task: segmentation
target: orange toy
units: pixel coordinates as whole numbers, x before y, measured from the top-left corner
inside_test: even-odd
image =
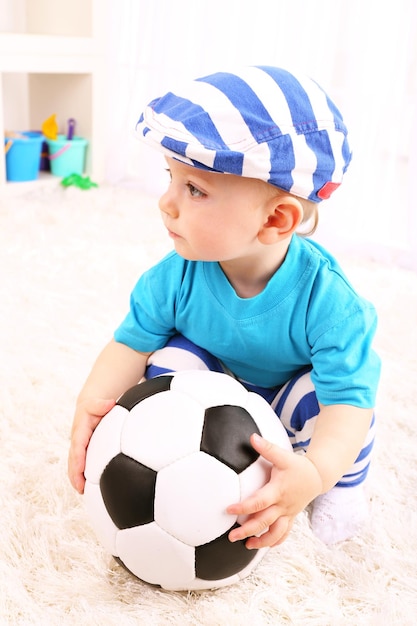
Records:
[[[56,114],[53,114],[43,122],[41,129],[45,137],[52,140],[56,140],[58,136],[58,125],[56,119]]]

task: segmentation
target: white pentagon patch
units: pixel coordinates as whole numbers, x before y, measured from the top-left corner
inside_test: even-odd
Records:
[[[235,472],[211,456],[202,452],[197,452],[161,470],[157,476],[155,498],[155,521],[168,532],[189,545],[197,546],[204,544],[225,533],[236,522],[236,517],[226,513],[226,507],[239,500],[240,494],[239,478]]]
[[[123,554],[123,562],[127,568],[140,578],[152,584],[157,584],[166,589],[172,589],[178,585],[187,588],[195,580],[194,559],[194,548],[180,542],[174,537],[169,535],[154,522],[149,524],[119,531],[117,537],[117,550],[119,554]]]

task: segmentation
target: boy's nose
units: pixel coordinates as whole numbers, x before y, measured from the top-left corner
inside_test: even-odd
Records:
[[[178,217],[178,211],[177,206],[175,202],[174,195],[170,187],[159,199],[159,207],[161,211],[167,214],[171,217]]]

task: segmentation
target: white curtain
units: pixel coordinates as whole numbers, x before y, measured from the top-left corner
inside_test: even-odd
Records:
[[[152,154],[133,137],[132,131],[145,103],[164,92],[178,79],[186,75],[194,77],[238,64],[264,64],[297,67],[309,73],[327,90],[342,111],[349,128],[354,157],[344,183],[333,199],[323,204],[319,238],[342,248],[357,250],[377,259],[382,258],[417,269],[416,239],[417,235],[416,203],[413,196],[413,183],[417,174],[417,6],[416,0],[314,0],[198,0],[107,0],[110,11],[110,27],[108,66],[111,79],[109,132],[112,139],[112,148],[108,163],[108,179],[113,182],[130,181],[150,193],[159,193],[162,185],[162,168],[159,155]]]

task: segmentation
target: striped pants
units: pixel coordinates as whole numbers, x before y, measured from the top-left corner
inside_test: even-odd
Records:
[[[303,453],[307,450],[319,410],[318,403],[310,375],[310,368],[304,368],[285,384],[280,387],[269,389],[251,385],[244,381],[240,381],[248,390],[260,394],[273,408],[286,430],[295,452]],[[209,370],[232,375],[218,359],[205,350],[192,343],[180,335],[175,335],[164,348],[153,353],[149,359],[145,377],[149,379],[165,373],[183,370]],[[375,436],[375,416],[374,416],[363,447],[351,469],[340,479],[336,486],[341,487],[353,487],[363,482],[367,475],[370,463],[370,458]]]

